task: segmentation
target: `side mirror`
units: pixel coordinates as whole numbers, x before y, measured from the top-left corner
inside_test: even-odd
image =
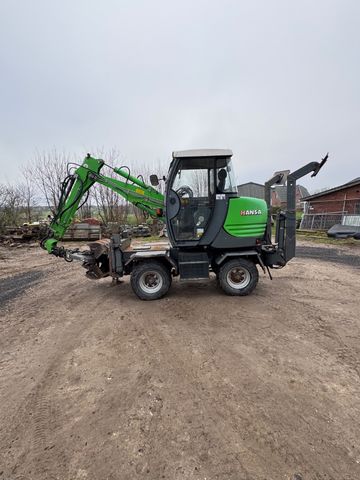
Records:
[[[154,175],[150,175],[150,182],[152,186],[158,186],[159,184],[159,180],[156,174],[152,174]]]

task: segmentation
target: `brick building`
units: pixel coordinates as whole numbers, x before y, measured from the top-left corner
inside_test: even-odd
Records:
[[[310,214],[333,213],[344,213],[350,215],[360,215],[360,177],[359,177],[347,183],[322,192],[304,197],[302,200],[306,202],[305,211]]]
[[[237,186],[239,196],[244,196],[265,199],[265,186],[261,184],[254,182],[248,182]],[[271,203],[273,207],[280,207],[285,208],[287,201],[287,187],[282,185],[276,185],[271,188]],[[302,210],[303,201],[303,197],[310,195],[307,189],[301,185],[297,185],[296,192],[296,208]]]
[[[275,185],[271,190],[271,203],[273,207],[285,207],[287,203],[287,187],[282,185]],[[309,196],[309,192],[304,186],[300,185],[296,185],[296,209],[302,209],[303,204],[304,200],[304,197]]]

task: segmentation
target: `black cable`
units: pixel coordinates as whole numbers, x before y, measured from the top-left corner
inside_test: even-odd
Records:
[[[86,167],[82,164],[79,164],[75,162],[69,162],[68,161],[67,166],[72,165],[74,165],[78,167],[81,167],[91,172],[92,173],[94,173],[90,168]],[[131,169],[127,165],[123,165],[118,168],[119,170],[124,169],[126,169],[128,172],[129,177],[131,174]],[[107,167],[113,171],[115,167],[113,167],[110,165],[104,162],[103,165]],[[140,179],[141,176],[142,181],[145,183],[143,176],[140,174],[136,177]],[[125,184],[127,184],[129,182],[129,178],[127,176],[126,180]],[[68,173],[69,175],[69,169],[67,169]],[[133,181],[132,184],[134,183]]]
[[[54,221],[55,223],[57,219],[64,213],[63,206],[65,202],[66,197],[68,196],[75,181],[75,177],[72,175],[68,175],[64,180],[61,185],[59,202],[58,205],[57,210],[57,214],[54,214],[53,222]],[[75,199],[70,206],[70,207],[74,205],[75,201]],[[70,208],[68,207],[64,210],[66,211]],[[80,178],[81,182],[83,181]],[[70,184],[70,189],[69,187]]]
[[[53,214],[53,221],[57,219],[62,208],[64,201],[64,196],[69,183],[70,182],[72,177],[69,175],[68,175],[61,184],[60,191],[60,195],[57,210],[58,214],[57,212],[56,214],[54,210],[51,210]]]
[[[81,204],[77,209],[77,211],[85,204],[89,197],[90,190],[89,192],[89,189],[86,193],[86,196],[84,200]]]
[[[76,180],[74,176],[68,176],[62,184],[57,214],[55,215],[51,223],[56,223],[61,216],[74,206],[76,202],[80,200],[80,199],[83,194],[83,188],[84,182],[80,177],[76,178],[81,182],[81,187],[78,192],[74,200],[64,210],[63,208],[65,197],[67,197],[71,190],[75,181]],[[68,187],[71,181],[70,189]]]
[[[61,216],[74,206],[76,202],[80,200],[80,199],[83,194],[83,187],[84,183],[82,179],[79,176],[78,179],[79,180],[81,184],[81,188],[80,188],[76,197],[70,205],[68,206],[63,210],[61,212],[58,216]]]
[[[127,169],[128,173],[128,177],[129,176],[131,175],[131,171],[129,167],[126,165],[122,165],[124,166],[119,167],[119,171],[120,170],[124,168]],[[125,184],[127,184],[129,180],[129,179],[127,176]]]
[[[69,166],[72,165],[79,167],[83,165],[81,165],[75,162],[68,162],[67,165],[67,171],[68,175],[70,175]],[[72,168],[74,168],[73,166]],[[85,166],[84,168],[86,168]]]
[[[51,222],[46,236],[41,240],[40,245],[42,248],[46,248],[44,246],[45,241],[53,236],[53,231],[51,230],[51,226],[57,223],[59,219],[65,213],[74,206],[76,202],[80,200],[80,199],[83,194],[83,188],[84,184],[83,180],[79,177],[76,178],[80,181],[81,186],[74,200],[65,208],[63,208],[65,201],[71,190],[76,179],[74,175],[68,175],[64,180],[61,185],[60,192],[60,196],[57,211],[57,213],[54,213],[54,216]],[[83,203],[78,207],[76,211],[87,201],[89,194],[89,189],[87,195]]]

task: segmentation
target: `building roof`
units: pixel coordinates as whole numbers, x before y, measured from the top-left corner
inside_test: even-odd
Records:
[[[264,185],[254,182],[248,182],[237,186],[238,193],[240,196],[249,197],[259,198],[264,199],[265,193],[265,189]]]
[[[243,187],[249,185],[254,185],[259,186],[264,188],[264,185],[262,184],[260,184],[256,182],[248,182],[241,184],[236,187],[240,188],[238,187]]]
[[[305,187],[301,185],[297,185],[298,188],[300,192],[300,198],[302,199],[310,194],[309,193],[309,192],[306,187]]]
[[[330,194],[334,192],[340,191],[358,184],[360,185],[360,177],[358,177],[346,183],[336,187],[320,192],[317,193],[313,195],[309,195],[303,198],[304,201],[312,200],[313,199]]]
[[[232,150],[228,149],[195,149],[193,150],[174,151],[172,154],[173,158],[200,157],[231,157],[233,154]]]

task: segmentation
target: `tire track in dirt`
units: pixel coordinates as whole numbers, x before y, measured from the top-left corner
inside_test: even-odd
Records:
[[[225,296],[217,287],[214,280],[200,284],[180,284],[176,279],[168,296],[157,302],[141,302],[133,295],[128,280],[113,289],[106,280],[94,283],[84,279],[81,269],[54,260],[53,280],[40,283],[34,291],[16,300],[4,323],[4,338],[9,354],[4,357],[6,388],[0,389],[5,401],[2,405],[4,425],[1,448],[12,448],[5,457],[5,474],[10,478],[76,480],[161,479],[226,480],[277,478],[291,479],[300,471],[303,479],[332,480],[357,480],[359,473],[356,428],[359,424],[355,373],[348,365],[350,352],[356,356],[359,327],[350,305],[344,306],[343,290],[357,284],[353,269],[327,264],[325,276],[319,261],[311,263],[306,259],[291,263],[286,271],[279,271],[273,283],[264,278],[252,296],[239,299]],[[334,306],[347,312],[339,323],[330,308]],[[339,278],[344,286],[334,287]],[[344,354],[338,336],[347,350]]]
[[[253,457],[256,450],[256,455],[261,457],[265,463],[267,456],[275,453],[269,447],[270,442],[261,442],[261,449],[258,448],[258,443],[251,447],[242,447],[241,453],[227,446],[234,445],[241,438],[241,434],[229,419],[239,417],[238,407],[232,407],[227,400],[231,399],[235,405],[240,400],[235,398],[232,389],[222,385],[224,391],[222,395],[224,402],[219,401],[216,393],[209,396],[209,391],[205,388],[200,376],[196,373],[185,352],[185,359],[172,345],[174,338],[170,335],[164,334],[161,320],[152,323],[151,327],[141,319],[136,321],[137,326],[142,325],[142,334],[146,339],[148,351],[158,350],[163,359],[151,371],[156,371],[161,363],[166,364],[167,375],[170,375],[180,380],[186,378],[184,388],[194,401],[198,402],[202,411],[201,417],[206,418],[207,425],[206,432],[208,448],[212,448],[211,459],[212,469],[208,470],[205,468],[201,473],[209,478],[238,479],[240,474],[242,479],[249,479],[253,478],[250,471],[245,467],[245,461]],[[181,314],[177,314],[179,319],[189,318],[189,313],[194,313],[191,302],[182,300],[181,307]],[[157,459],[157,452],[148,449],[149,464],[147,465],[156,477]],[[156,437],[156,432],[162,417],[151,418],[151,437]],[[199,330],[196,324],[192,324],[192,334],[203,336],[204,329]],[[254,437],[260,441],[258,429],[253,429]],[[279,470],[274,470],[274,475],[278,474],[282,466],[280,461],[278,465]],[[218,373],[213,361],[211,361],[213,373]],[[251,425],[247,422],[247,431],[251,430]],[[205,448],[203,455],[207,457],[208,453]],[[233,467],[229,470],[227,466],[230,462]],[[282,455],[288,456],[289,453],[282,451]],[[219,446],[214,449],[212,445]],[[229,441],[230,437],[234,442]]]
[[[156,325],[157,331],[152,336],[153,330],[147,333],[146,326],[144,324],[144,332],[153,348],[159,348],[159,342],[162,345],[164,353],[164,361],[167,360],[167,367],[170,371],[174,370],[174,375],[181,378],[181,372],[186,372],[185,375],[190,377],[192,387],[195,387],[196,396],[200,398],[208,413],[211,419],[211,413],[223,418],[236,418],[237,410],[230,405],[226,403],[226,399],[231,396],[232,392],[226,389],[227,386],[221,385],[222,394],[224,401],[221,405],[221,410],[217,411],[213,406],[219,403],[219,399],[215,397],[210,399],[203,394],[201,386],[203,384],[197,375],[194,376],[194,371],[188,370],[190,364],[189,359],[181,356],[179,358],[179,349],[173,350],[171,346],[171,338],[163,335],[163,330],[157,321]],[[265,453],[264,460],[265,464],[267,458],[271,457],[273,465],[274,461],[274,454],[278,454],[279,468],[280,470],[284,463],[295,466],[299,464],[305,465],[311,462],[311,457],[313,457],[313,462],[316,462],[316,457],[308,451],[308,457],[300,456],[298,452],[295,456],[297,440],[293,445],[288,441],[284,442],[281,438],[276,435],[276,431],[279,426],[275,424],[271,430],[266,432],[266,425],[271,424],[270,418],[265,416],[264,431],[257,427],[255,428],[250,424],[246,426],[246,430],[255,440],[255,445],[253,442],[253,449],[259,457],[258,447]],[[187,309],[186,301],[182,300],[180,318],[188,319],[188,311],[194,316],[194,307],[190,302]],[[251,410],[251,397],[246,398],[246,393],[244,393],[245,398],[243,404],[244,409]],[[301,421],[308,425],[307,429],[314,434],[314,427],[305,417],[300,416]],[[223,440],[228,438],[233,426],[229,423],[224,431],[224,435]],[[250,417],[259,419],[256,410],[253,411]],[[252,363],[248,363],[247,368],[251,371]],[[279,470],[273,473],[274,475],[279,474]],[[294,411],[295,416],[300,414],[296,411]],[[236,431],[233,430],[235,439]],[[194,324],[192,333],[194,334],[194,328]],[[291,403],[287,407],[289,410]],[[298,408],[294,403],[294,408]],[[356,439],[354,441],[356,445]]]
[[[241,433],[238,429],[229,419],[239,417],[239,411],[238,413],[239,404],[243,403],[248,406],[243,408],[248,412],[251,404],[250,398],[245,391],[242,394],[242,398],[236,397],[233,388],[227,383],[224,384],[219,377],[216,381],[221,382],[221,399],[212,393],[213,398],[208,398],[208,394],[202,398],[203,402],[207,405],[207,410],[209,417],[213,412],[227,424],[222,433],[224,444],[227,443],[229,431],[232,431],[233,438],[240,437]],[[274,450],[266,452],[269,442],[263,442],[261,437],[259,437],[259,430],[248,422],[248,413],[244,416],[240,415],[241,421],[245,423],[247,432],[252,434],[255,441],[252,446],[248,444],[246,456],[242,450],[242,456],[250,458],[256,450],[260,441],[262,453],[258,452],[255,455],[263,457],[264,462],[270,453],[274,454]],[[212,376],[215,378],[221,374],[215,359],[214,356],[211,362],[207,363]],[[251,363],[242,357],[240,366],[255,375]],[[216,322],[217,328],[227,328],[226,321]],[[203,336],[203,331],[206,330],[206,325],[199,329],[200,335]],[[193,378],[196,383],[202,383],[199,377]],[[223,345],[219,344],[218,350],[221,351]],[[214,405],[221,405],[221,408],[214,408]],[[203,396],[202,387],[199,394]],[[256,417],[255,410],[251,416]],[[187,361],[183,358],[184,366]],[[191,304],[189,304],[189,311],[191,311]],[[214,427],[216,428],[217,424],[215,420]]]
[[[57,380],[57,373],[62,367],[65,359],[68,355],[81,341],[82,334],[87,331],[98,320],[95,316],[91,318],[85,315],[75,313],[75,318],[70,326],[66,327],[58,339],[56,351],[47,360],[48,366],[42,378],[35,387],[33,393],[33,398],[29,406],[33,413],[32,444],[32,468],[36,479],[50,480],[67,477],[69,473],[69,463],[71,452],[67,451],[65,444],[61,445],[55,440],[61,437],[60,433],[64,416],[60,405],[54,402],[54,393]],[[110,293],[106,290],[99,293],[90,300],[87,297],[86,301],[91,311],[96,311],[99,304]],[[82,300],[80,295],[78,301],[81,307]]]
[[[341,396],[338,408],[344,408],[347,414],[335,420],[326,410],[326,406],[322,405],[324,412],[318,411],[317,416],[327,422],[331,423],[335,422],[334,427],[348,437],[348,446],[344,450],[344,458],[348,455],[352,458],[360,457],[360,447],[357,440],[357,434],[354,423],[349,427],[345,427],[347,421],[351,420],[352,416],[351,412],[354,398],[360,398],[359,382],[355,378],[359,376],[359,350],[357,344],[350,345],[347,338],[341,333],[346,331],[346,325],[339,323],[337,315],[330,307],[327,292],[321,290],[322,294],[313,295],[308,293],[302,300],[293,289],[293,280],[286,280],[286,286],[281,278],[282,292],[286,295],[290,314],[279,316],[280,306],[268,303],[266,296],[260,296],[259,301],[270,310],[269,314],[273,320],[275,331],[283,330],[285,334],[298,339],[307,343],[310,341],[313,346],[313,352],[318,358],[315,364],[316,368],[312,377],[307,380],[312,383],[312,389],[318,382],[324,392],[335,389],[343,394],[347,391],[351,397],[347,399],[347,405],[342,405]],[[323,385],[320,370],[322,368],[331,373]],[[354,311],[346,321],[348,326],[352,316],[355,322]],[[347,389],[341,386],[341,384],[347,385]],[[344,478],[353,479],[352,475]],[[302,376],[303,372],[299,371],[298,374]],[[328,408],[334,406],[328,403]],[[311,292],[311,286],[307,287]],[[341,377],[342,383],[338,382]],[[334,380],[330,379],[334,375]],[[310,425],[313,430],[314,425]],[[284,293],[288,291],[288,295]]]
[[[287,297],[287,302],[294,305],[293,311],[302,313],[307,319],[307,323],[302,323],[297,326],[295,322],[292,327],[299,330],[305,336],[316,334],[319,343],[329,352],[338,352],[341,365],[345,361],[350,368],[354,370],[360,378],[360,363],[359,352],[354,351],[354,348],[349,345],[341,336],[335,326],[336,324],[337,314],[330,311],[324,312],[323,310],[315,309],[311,300],[318,300],[323,301],[324,297],[313,295],[307,295],[305,299],[298,298],[290,293]],[[277,314],[279,307],[269,304],[266,298],[259,296],[258,299],[264,306],[274,311],[273,320],[282,324],[286,321],[286,317],[279,317]],[[293,282],[292,278],[289,282]],[[328,342],[332,342],[331,346]],[[333,285],[336,286],[336,281]]]

